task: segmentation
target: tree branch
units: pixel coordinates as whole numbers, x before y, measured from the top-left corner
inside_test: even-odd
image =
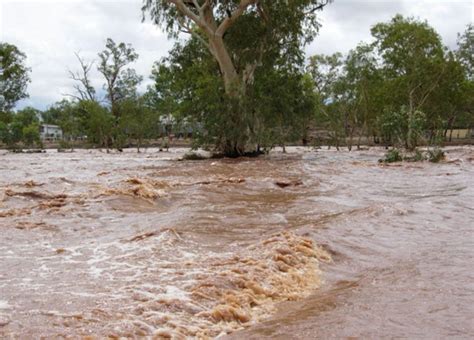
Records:
[[[231,27],[234,22],[242,15],[249,6],[258,2],[258,0],[241,0],[238,7],[231,13],[230,17],[225,18],[224,20],[219,26],[215,33],[215,36],[222,37],[229,27]]]
[[[65,96],[70,97],[76,99],[80,101],[84,99],[80,97],[72,94],[65,93],[61,93],[62,96]]]
[[[82,76],[77,72],[75,73],[69,70],[69,74],[71,79],[78,82],[82,85],[84,89],[81,89],[80,85],[74,85],[74,87],[79,94],[83,100],[88,99],[94,101],[95,99],[95,90],[91,85],[89,79],[89,73],[94,63],[94,60],[87,64],[80,56],[79,53],[75,52],[75,55],[79,62],[81,67],[82,72]]]
[[[178,22],[181,28],[183,29],[179,30],[184,33],[190,34],[196,38],[202,43],[209,49],[209,43],[200,35],[194,30],[190,27],[186,25],[184,20],[181,18],[182,19],[178,19]]]
[[[183,16],[187,17],[194,22],[201,28],[207,32],[208,34],[212,34],[213,33],[211,29],[208,24],[204,21],[204,19],[195,13],[185,4],[183,0],[167,0],[171,3],[175,5],[177,9]],[[198,7],[198,11],[200,7]]]
[[[306,12],[305,15],[310,15],[315,13],[316,11],[321,10],[327,5],[331,2],[333,1],[331,0],[322,0],[322,2],[318,4],[313,8]]]

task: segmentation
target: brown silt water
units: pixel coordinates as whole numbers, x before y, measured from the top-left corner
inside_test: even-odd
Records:
[[[89,150],[79,150],[72,153],[16,154],[0,153],[0,338],[105,338],[210,338],[219,337],[240,339],[381,338],[474,339],[474,147],[447,148],[447,161],[436,165],[428,162],[381,165],[377,161],[385,151],[378,149],[350,152],[290,148],[287,154],[276,152],[260,158],[178,161],[186,150],[176,149],[163,153],[152,150],[138,154],[131,150],[110,154]]]

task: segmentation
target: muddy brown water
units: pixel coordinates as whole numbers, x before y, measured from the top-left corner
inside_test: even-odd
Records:
[[[291,148],[288,154],[276,153],[256,159],[188,161],[176,161],[186,150],[175,149],[168,153],[158,153],[155,149],[139,155],[130,150],[120,154],[83,150],[72,153],[10,154],[0,153],[0,338],[63,337],[128,337],[185,338],[189,337],[270,338],[474,338],[474,147],[452,147],[448,149],[448,162],[442,164],[408,163],[383,166],[377,163],[384,151],[380,149],[348,152]]]

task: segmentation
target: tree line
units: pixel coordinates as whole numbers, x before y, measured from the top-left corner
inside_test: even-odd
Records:
[[[310,143],[314,129],[325,131],[326,139],[322,142],[351,148],[369,140],[413,148],[422,140],[437,144],[453,127],[474,127],[473,24],[459,35],[455,51],[443,46],[440,36],[427,22],[397,15],[388,22],[378,23],[371,28],[372,40],[358,45],[346,54],[304,56],[304,46],[315,38],[320,25],[315,14],[329,2],[303,0],[283,4],[277,1],[169,1],[159,2],[144,0],[143,15],[149,15],[155,23],[166,28],[172,38],[183,31],[190,34],[189,40],[177,42],[166,57],[156,62],[151,72],[152,85],[143,94],[136,89],[143,79],[129,66],[139,57],[131,45],[108,40],[97,61],[86,61],[78,55],[79,71],[68,74],[75,81],[74,93],[42,112],[28,108],[13,113],[14,103],[26,96],[26,86],[29,80],[24,54],[11,44],[0,44],[1,65],[0,140],[7,145],[32,144],[39,138],[34,133],[40,115],[44,122],[59,125],[67,138],[74,139],[85,135],[89,144],[110,148],[121,148],[132,142],[139,146],[147,139],[156,138],[163,132],[159,125],[161,116],[172,116],[176,122],[184,122],[193,128],[193,145],[207,147],[230,156],[237,156],[299,141]],[[102,91],[95,89],[90,82],[90,73],[95,69],[100,73],[104,82]]]

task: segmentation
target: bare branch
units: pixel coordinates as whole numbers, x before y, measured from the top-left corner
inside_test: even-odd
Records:
[[[305,13],[305,15],[310,15],[315,13],[316,11],[321,10],[327,5],[331,2],[333,1],[331,0],[322,0],[322,2],[318,4]]]
[[[80,101],[83,100],[81,97],[71,94],[65,93],[61,93],[62,96],[65,96],[70,97],[76,99]]]
[[[89,73],[94,63],[94,61],[87,63],[80,57],[79,53],[75,52],[75,55],[79,62],[81,67],[82,75],[78,72],[75,73],[69,70],[68,71],[71,79],[79,83],[81,85],[74,85],[74,89],[78,92],[82,100],[90,100],[95,101],[95,91],[89,80]]]

